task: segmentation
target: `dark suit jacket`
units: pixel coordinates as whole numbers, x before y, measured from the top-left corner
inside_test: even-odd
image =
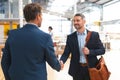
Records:
[[[49,65],[53,68],[58,71],[60,70],[60,66],[59,62],[56,57],[54,53],[54,48],[52,40],[50,35],[42,31],[36,26],[32,24],[26,24],[24,27],[19,29],[10,31],[9,36],[6,42],[5,47],[3,51],[3,55],[1,65],[2,63],[2,67],[6,80],[47,80],[46,62],[47,61]]]
[[[67,36],[66,46],[63,54],[60,59],[65,63],[71,53],[71,58],[70,62],[69,73],[71,76],[75,76],[78,75],[78,77],[81,73],[79,72],[81,71],[80,68],[81,70],[80,66],[81,68],[79,61],[80,55],[78,41],[77,37],[77,33],[75,32]],[[104,48],[102,43],[99,37],[99,34],[96,32],[92,32],[91,36],[86,46],[87,47],[89,48],[90,52],[91,53],[87,56],[88,58],[88,62],[90,67],[95,67],[96,63],[97,65],[98,60],[96,56],[101,55],[105,53],[105,48]],[[87,31],[88,33],[88,30]]]

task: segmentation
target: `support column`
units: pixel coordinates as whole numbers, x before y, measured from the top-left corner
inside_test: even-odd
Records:
[[[19,19],[20,27],[23,27],[23,0],[19,0]]]
[[[13,22],[11,21],[9,21],[10,29],[11,30],[12,30],[12,26]]]
[[[11,2],[12,1],[8,0],[8,18],[11,18]]]
[[[74,14],[76,14],[77,10],[77,3],[76,5],[77,1],[75,0],[74,1]]]
[[[102,24],[101,26],[101,21],[103,21],[103,6],[101,6],[100,9],[100,32],[103,31],[103,27],[104,28]]]

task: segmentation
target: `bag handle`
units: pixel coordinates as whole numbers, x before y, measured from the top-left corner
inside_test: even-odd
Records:
[[[87,36],[85,40],[86,41],[85,46],[86,46],[91,36],[92,32],[90,31],[89,30]],[[86,55],[84,55],[86,59],[86,62],[89,68],[88,62],[88,59]],[[103,58],[103,56],[100,57]]]
[[[90,31],[88,31],[85,41],[86,41],[85,46],[86,46],[91,36],[92,32]],[[84,57],[85,55],[87,66],[88,64],[88,59],[86,55],[84,53]],[[89,67],[89,66],[88,65],[88,67]]]
[[[91,33],[93,32],[89,31],[88,30],[87,36],[85,40],[86,41],[85,46],[86,46],[91,36]]]

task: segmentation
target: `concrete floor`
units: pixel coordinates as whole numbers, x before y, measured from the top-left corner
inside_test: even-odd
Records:
[[[120,62],[119,64],[120,56],[120,50],[113,50],[109,51],[106,51],[106,54],[104,56],[105,61],[108,68],[111,73],[111,75],[109,79],[110,80],[120,80],[120,74],[119,76],[120,68]],[[54,71],[49,69],[50,68],[48,65],[48,80],[72,80],[72,77],[68,75],[68,71],[69,63],[70,59],[67,60],[69,61],[67,61],[63,70],[59,72]]]
[[[109,50],[110,49],[106,49],[106,52],[104,56],[103,56],[105,60],[106,64],[108,68],[111,73],[109,80],[120,80],[120,74],[119,76],[120,72],[119,74],[120,70],[120,62],[119,64],[120,56],[120,48],[119,43],[120,45],[120,40],[111,40],[110,44],[111,42],[110,46],[111,44],[111,49]],[[69,58],[65,65],[63,70],[59,72],[53,71],[48,65],[48,80],[72,80],[72,77],[68,75],[69,62],[70,60]]]
[[[4,76],[2,72],[1,65],[0,68],[0,80],[5,80],[4,77]]]
[[[120,72],[119,74],[120,70],[120,62],[119,64],[120,56],[120,48],[119,43],[120,45],[120,40],[111,40],[111,50],[106,50],[106,54],[104,56],[105,60],[109,70],[110,70],[111,74],[110,78],[108,79],[111,80],[120,80],[120,74],[119,76]],[[69,62],[70,60],[69,58],[65,65],[63,70],[59,72],[56,71],[52,69],[51,68],[47,63],[48,76],[48,80],[72,80],[72,77],[68,75]],[[0,66],[0,80],[5,80],[3,78],[3,74]]]

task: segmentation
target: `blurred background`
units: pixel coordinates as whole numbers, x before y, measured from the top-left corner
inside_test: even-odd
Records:
[[[120,76],[118,76],[118,73],[120,65],[118,61],[119,61],[120,51],[120,45],[119,47],[120,41],[120,14],[119,6],[120,8],[120,0],[0,0],[0,61],[2,56],[2,52],[1,50],[4,46],[4,44],[8,36],[9,29],[10,30],[20,28],[26,23],[23,16],[23,11],[22,11],[24,6],[29,3],[36,2],[40,4],[43,8],[43,18],[42,27],[41,25],[40,29],[48,33],[48,27],[51,26],[52,26],[53,30],[53,40],[55,48],[55,53],[58,57],[59,58],[63,52],[64,50],[66,39],[67,35],[71,33],[75,30],[72,23],[72,19],[75,13],[83,13],[86,17],[86,25],[85,23],[86,28],[90,30],[99,32],[100,36],[101,39],[106,49],[106,54],[104,55],[106,60],[106,62],[112,74],[111,75],[110,80],[119,80],[120,78]],[[67,72],[68,72],[69,63],[70,57],[66,63],[64,70],[58,73],[59,72],[53,71],[48,65],[48,80],[72,80],[70,76],[69,76]],[[4,80],[4,77],[1,68],[0,69],[0,80]]]

